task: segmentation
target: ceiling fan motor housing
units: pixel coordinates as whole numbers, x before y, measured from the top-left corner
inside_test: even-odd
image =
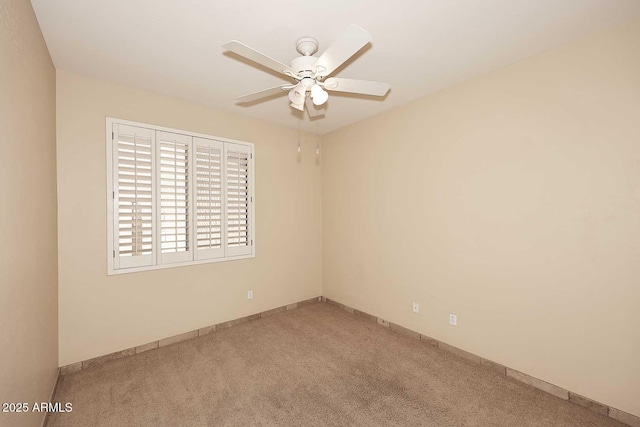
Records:
[[[300,73],[308,72],[312,74],[314,71],[313,66],[318,58],[311,56],[300,56],[293,59],[291,63],[291,67],[300,75],[303,75]]]

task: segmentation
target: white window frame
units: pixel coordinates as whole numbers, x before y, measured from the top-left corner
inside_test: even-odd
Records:
[[[107,211],[107,275],[114,275],[219,262],[252,258],[256,257],[255,208],[255,174],[254,159],[255,147],[253,143],[193,132],[120,119],[107,117],[105,138],[106,146],[107,183],[106,187]],[[247,147],[250,153],[249,172],[249,192],[250,200],[249,213],[250,217],[249,232],[251,244],[249,253],[234,256],[234,248],[228,248],[225,236],[226,224],[226,196],[223,205],[223,237],[222,242],[223,256],[212,258],[206,258],[198,259],[197,249],[194,245],[195,227],[195,219],[191,216],[190,223],[190,248],[191,260],[161,264],[161,258],[159,248],[160,242],[158,230],[159,226],[157,203],[153,206],[153,265],[145,266],[119,267],[116,262],[115,205],[115,198],[117,190],[114,184],[114,124],[132,126],[152,130],[152,146],[156,146],[155,132],[163,132],[184,135],[191,138],[190,151],[190,159],[194,154],[194,139],[199,138],[214,141],[221,143],[224,149],[222,154],[226,153],[227,144],[234,144]],[[193,192],[196,185],[193,165],[190,168],[191,184],[188,191]],[[226,174],[222,181],[222,194],[226,195]],[[193,208],[194,202],[193,196],[190,196],[190,216],[195,212]],[[159,181],[154,177],[154,201]],[[152,164],[154,171],[157,166],[156,155]],[[223,159],[223,165],[227,162]]]

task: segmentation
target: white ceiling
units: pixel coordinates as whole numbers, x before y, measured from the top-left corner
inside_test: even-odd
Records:
[[[315,0],[163,0],[31,0],[56,68],[152,91],[280,124],[322,134],[373,115],[591,33],[611,26],[640,14],[640,0]],[[392,90],[384,100],[331,93],[324,118],[312,121],[290,108],[285,95],[248,106],[235,105],[234,97],[287,82],[276,75],[224,51],[221,45],[233,38],[287,64],[296,56],[295,43],[300,36],[312,36],[320,41],[319,54],[353,22],[373,33],[374,41],[334,76],[390,82]]]

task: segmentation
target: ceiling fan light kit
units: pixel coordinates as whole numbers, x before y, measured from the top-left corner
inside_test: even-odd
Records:
[[[305,111],[305,105],[310,118],[316,118],[325,114],[312,106],[323,106],[330,97],[326,90],[374,96],[385,96],[391,86],[387,83],[328,77],[372,40],[372,35],[356,25],[351,25],[343,35],[337,40],[319,57],[312,56],[318,51],[319,44],[317,40],[311,37],[301,37],[296,44],[296,50],[302,55],[294,59],[289,66],[265,55],[246,45],[234,40],[223,45],[224,48],[257,63],[272,69],[291,79],[294,84],[285,84],[245,95],[235,98],[240,103],[246,103],[256,101],[272,95],[283,94],[287,91],[291,107],[301,111]]]

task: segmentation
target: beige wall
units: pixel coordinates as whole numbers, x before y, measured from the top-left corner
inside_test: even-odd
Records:
[[[53,389],[58,365],[57,306],[55,110],[55,71],[30,3],[26,0],[8,0],[0,2],[0,134],[0,192],[2,211],[0,215],[0,233],[4,245],[0,253],[0,402],[26,402],[31,403],[48,400]],[[43,417],[40,413],[22,414],[0,413],[0,425],[38,425]]]
[[[554,50],[378,116],[323,136],[323,292],[326,296],[631,413],[640,414],[640,19],[621,27]],[[458,327],[448,326],[448,313],[458,314]],[[420,302],[420,314],[411,314],[412,301]]]
[[[303,154],[299,160],[297,153],[297,131],[207,108],[156,94],[80,76],[57,70],[57,95],[59,242],[59,294],[60,362],[61,366],[258,312],[321,294],[321,169],[314,158],[316,136],[302,134]],[[112,276],[107,276],[105,120],[107,116],[236,139],[255,143],[257,258]],[[255,291],[253,301],[246,298],[248,289]]]

